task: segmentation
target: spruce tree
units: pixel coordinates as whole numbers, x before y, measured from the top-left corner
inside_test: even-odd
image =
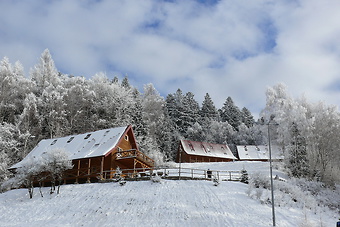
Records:
[[[210,120],[217,120],[218,116],[218,113],[214,104],[209,94],[207,92],[202,103],[201,113],[201,117],[204,118],[206,118]]]
[[[221,110],[221,117],[223,122],[228,122],[236,131],[242,120],[241,113],[241,112],[237,106],[234,103],[231,97],[228,97],[225,102]]]
[[[242,123],[243,123],[249,128],[253,126],[255,121],[253,116],[249,110],[245,107],[243,107],[241,111],[241,117],[242,117],[241,119]]]
[[[293,122],[291,126],[291,138],[292,136],[291,144],[289,147],[289,153],[288,168],[289,168],[292,175],[292,176],[297,177],[305,177],[309,175],[309,171],[307,159],[306,141],[305,139],[300,133],[296,123]]]

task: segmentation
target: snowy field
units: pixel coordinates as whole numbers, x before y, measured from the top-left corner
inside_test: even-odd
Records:
[[[159,183],[154,183],[150,181],[127,182],[125,186],[121,186],[117,183],[103,183],[75,185],[62,185],[60,194],[48,194],[49,188],[44,188],[44,198],[40,197],[38,188],[35,190],[33,199],[29,199],[27,189],[19,189],[0,194],[0,226],[4,227],[9,226],[163,226],[237,226],[257,227],[266,226],[272,226],[271,206],[250,198],[247,194],[248,185],[242,183],[222,181],[218,186],[214,186],[212,181],[198,180],[163,180]],[[288,207],[276,207],[276,221],[278,227],[293,226],[325,226],[323,227],[334,226],[337,220],[336,213]],[[236,162],[232,163],[212,163],[182,164],[182,167],[217,170],[239,170],[245,167],[249,173],[256,172],[269,173],[269,164],[260,162]],[[284,177],[282,173],[276,170],[274,174]]]

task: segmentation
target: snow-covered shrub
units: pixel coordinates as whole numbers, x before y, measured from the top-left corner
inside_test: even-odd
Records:
[[[251,187],[260,188],[270,189],[270,182],[269,178],[261,173],[257,172],[254,172],[250,177],[249,183]]]
[[[218,180],[215,176],[213,179],[214,186],[218,186],[220,184],[219,179]]]
[[[151,181],[154,183],[160,183],[161,181],[161,177],[156,173],[151,176]]]
[[[331,188],[327,188],[320,182],[311,182],[306,180],[293,178],[286,181],[274,180],[274,190],[275,206],[280,206],[302,208],[313,210],[316,212],[316,209],[323,209],[327,207],[334,210],[339,210],[340,206],[339,204],[340,198],[340,191],[339,187]],[[271,203],[270,178],[257,173],[252,175],[249,183],[249,187],[247,191],[248,196],[254,199],[258,200],[262,203],[269,204]]]
[[[249,179],[247,170],[243,169],[241,171],[242,176],[241,174],[241,177],[240,182],[248,184],[249,183]]]
[[[326,187],[324,183],[320,182],[313,181],[309,181],[304,179],[293,179],[292,181],[299,187],[304,191],[308,192],[316,199],[317,203],[328,207],[333,210],[340,209],[340,185],[335,185],[332,187]]]

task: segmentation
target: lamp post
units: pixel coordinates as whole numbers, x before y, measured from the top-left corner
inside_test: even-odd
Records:
[[[271,196],[272,212],[272,216],[273,226],[276,226],[275,219],[275,214],[274,197],[273,179],[272,168],[272,159],[271,144],[270,129],[270,125],[279,125],[276,123],[272,123],[268,122],[267,124],[268,128],[268,139],[269,151],[270,169],[270,173],[271,191]]]

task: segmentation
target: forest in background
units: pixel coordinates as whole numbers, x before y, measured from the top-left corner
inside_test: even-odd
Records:
[[[196,101],[193,93],[189,92],[183,94],[179,88],[175,93],[162,97],[152,84],[146,84],[141,92],[129,83],[128,77],[124,77],[120,82],[117,76],[110,80],[104,73],[98,73],[89,79],[64,74],[58,71],[47,48],[42,54],[39,62],[31,69],[29,78],[25,77],[22,65],[18,62],[11,64],[8,58],[4,57],[0,63],[0,169],[0,182],[11,176],[7,169],[11,165],[23,159],[36,145],[41,139],[55,138],[113,127],[132,125],[141,151],[147,154],[159,164],[174,160],[177,151],[178,141],[183,138],[191,140],[228,144],[232,150],[237,145],[260,145],[268,143],[268,126],[272,133],[271,141],[283,147],[286,169],[292,176],[324,181],[327,185],[339,182],[340,144],[340,114],[337,108],[323,103],[309,103],[305,97],[294,99],[288,95],[286,85],[280,84],[266,90],[267,103],[260,115],[260,119],[256,121],[249,110],[245,107],[240,108],[235,105],[231,97],[227,97],[221,109],[216,108],[212,99],[207,92],[201,105]]]

